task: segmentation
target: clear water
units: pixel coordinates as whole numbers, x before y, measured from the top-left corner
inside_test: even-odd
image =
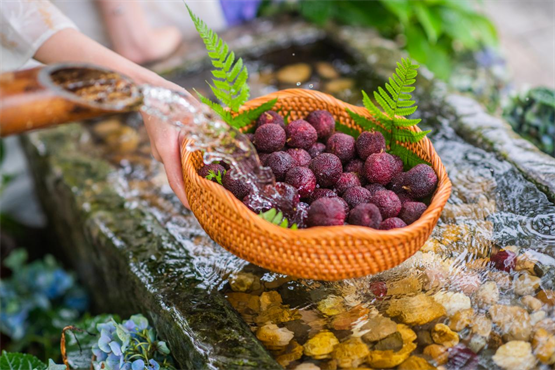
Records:
[[[464,293],[470,300],[470,306],[478,313],[488,316],[488,309],[478,304],[475,292],[465,290],[473,284],[479,287],[490,281],[496,282],[500,293],[498,304],[523,307],[522,296],[515,289],[515,283],[524,270],[500,271],[487,264],[488,258],[500,248],[506,248],[515,252],[519,259],[531,258],[550,272],[555,270],[555,206],[511,164],[465,142],[447,125],[449,117],[445,117],[445,124],[435,125],[431,138],[446,167],[453,184],[453,193],[425,249],[398,267],[378,275],[332,283],[304,280],[279,275],[250,264],[228,253],[209,239],[189,212],[185,212],[164,181],[161,165],[154,162],[146,155],[140,157],[107,155],[118,164],[123,177],[122,189],[129,202],[141,202],[148,205],[155,216],[193,258],[197,270],[204,279],[204,289],[221,291],[231,297],[233,292],[229,282],[242,273],[250,273],[260,278],[261,288],[246,294],[258,296],[264,291],[277,291],[283,299],[282,310],[290,310],[301,316],[292,321],[309,327],[309,336],[324,328],[330,328],[337,337],[344,340],[356,334],[356,330],[334,330],[332,324],[334,318],[319,311],[318,304],[332,295],[340,297],[344,311],[362,307],[386,315],[387,308],[392,300],[419,294],[434,295],[440,292]],[[179,119],[179,126],[191,135],[198,135],[197,128],[207,124],[210,129],[200,131],[200,135],[191,148],[207,150],[207,160],[234,160],[247,171],[260,163],[245,163],[241,160],[251,147],[249,143],[238,137],[219,137],[226,129],[208,114],[196,121],[185,124]],[[167,93],[160,90],[151,90],[146,94],[152,97],[149,113],[180,117],[194,109],[186,102],[171,106],[157,104],[183,98],[178,96],[159,96]],[[495,340],[503,333],[495,323],[486,344],[478,353],[479,367],[485,369],[495,368],[492,358],[499,344]],[[212,143],[218,140],[228,140],[228,145],[242,148],[238,154],[214,151],[203,143]],[[532,295],[543,289],[553,289],[553,274],[541,277],[541,285]],[[131,123],[142,137],[141,152],[148,153],[148,140],[139,124]],[[469,345],[472,335],[471,329],[467,328],[458,333],[461,343]],[[245,320],[256,333],[260,326],[252,314],[242,314]],[[389,293],[380,298],[375,293],[376,283],[385,283]],[[311,361],[324,368],[330,360],[313,361],[306,357],[287,366],[292,368],[301,362]],[[542,309],[547,320],[555,320],[555,314],[552,307],[544,305]],[[430,330],[428,326],[413,327],[414,331]],[[420,345],[412,354],[421,355],[424,347]],[[356,322],[357,327],[364,324],[367,319],[363,317]],[[434,321],[449,324],[448,317]],[[277,357],[281,354],[274,350],[273,354]],[[287,327],[290,323],[279,323]],[[170,259],[180,256],[166,256]]]
[[[199,105],[197,101],[189,96],[163,88],[144,85],[141,89],[144,98],[141,110],[158,118],[163,122],[171,124],[170,129],[174,127],[179,130],[181,138],[189,139],[187,150],[192,151],[202,151],[205,164],[223,161],[231,166],[233,178],[244,180],[253,190],[252,195],[254,207],[265,208],[275,208],[286,213],[290,212],[292,206],[283,201],[275,186],[275,179],[271,170],[261,165],[257,152],[247,136],[224,122],[205,105]]]

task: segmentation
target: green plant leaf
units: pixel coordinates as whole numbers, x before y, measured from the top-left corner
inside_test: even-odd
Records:
[[[354,137],[356,139],[360,135],[359,131],[353,128],[351,128],[336,121],[335,127],[335,131],[347,134]],[[354,113],[350,111],[348,111],[351,116],[351,114],[358,117],[360,117],[363,121],[364,117],[359,116]],[[355,118],[352,116],[355,121],[356,122],[360,125],[362,126],[361,124],[357,122]],[[365,120],[363,123],[364,124],[366,124]]]
[[[250,124],[255,120],[259,118],[261,114],[267,111],[272,109],[277,102],[277,98],[266,102],[262,104],[258,107],[253,109],[244,111],[239,114],[233,118],[234,123],[233,126],[237,128],[241,128],[246,126]]]
[[[284,228],[288,228],[296,230],[298,225],[294,224],[293,223],[290,227],[289,225],[289,221],[284,216],[282,212],[280,210],[279,212],[274,208],[271,209],[265,212],[259,213],[259,217],[271,223],[279,226]]]
[[[389,153],[399,156],[403,161],[406,170],[411,168],[419,164],[426,164],[430,165],[430,163],[422,159],[412,152],[406,148],[400,145],[394,145],[389,151]]]
[[[383,134],[387,145],[390,149],[390,153],[399,155],[406,166],[413,166],[419,163],[426,163],[413,153],[398,143],[416,143],[424,138],[431,131],[415,132],[405,129],[419,123],[420,119],[410,119],[404,118],[416,112],[417,108],[410,93],[414,90],[413,84],[416,80],[418,65],[413,63],[410,59],[403,59],[397,66],[396,71],[386,84],[386,90],[380,87],[374,93],[374,97],[384,112],[376,107],[363,90],[363,102],[368,111],[374,116],[379,123],[374,122],[347,109],[347,112],[356,123],[365,130],[377,130]]]
[[[381,4],[397,16],[403,25],[407,26],[409,24],[409,20],[411,15],[411,6],[409,0],[388,0],[386,1],[382,1]]]
[[[51,359],[49,359],[49,361],[48,366],[46,370],[65,370],[66,368],[67,367],[63,364],[57,364]]]
[[[212,73],[214,78],[209,86],[216,97],[221,103],[228,107],[234,112],[238,112],[241,106],[249,99],[248,72],[241,58],[236,59],[234,54],[226,43],[199,18],[187,7],[188,11],[197,31],[205,44],[208,54],[215,69]],[[231,125],[237,122],[231,118],[231,114],[221,113],[226,110],[217,108],[215,103],[210,104],[208,99],[202,98],[203,103],[207,104],[219,114],[225,122]]]
[[[299,11],[302,16],[308,20],[322,27],[327,21],[330,15],[332,14],[334,6],[334,1],[301,1],[299,4]]]
[[[427,36],[430,43],[435,44],[441,35],[442,33],[442,23],[441,18],[434,8],[431,7],[420,2],[415,2],[414,6],[414,10],[416,14],[418,20],[421,25],[425,31]]]
[[[3,351],[0,357],[0,369],[5,370],[43,370],[47,369],[47,365],[34,356],[32,355],[20,353],[10,353]]]

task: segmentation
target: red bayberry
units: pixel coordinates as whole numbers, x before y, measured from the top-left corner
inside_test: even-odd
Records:
[[[335,184],[335,190],[338,195],[341,195],[348,189],[355,186],[361,186],[360,181],[358,177],[355,173],[343,173]]]
[[[263,125],[256,129],[254,139],[254,144],[258,150],[264,152],[268,152],[268,153],[277,151],[283,148],[285,144],[286,140],[286,134],[284,129],[278,125],[271,124]]]
[[[356,150],[359,156],[363,160],[365,160],[372,154],[383,152],[385,152],[386,148],[385,138],[383,136],[380,132],[370,132],[366,131],[361,133],[356,142]]]
[[[376,297],[380,298],[384,297],[387,293],[387,286],[385,282],[381,281],[375,281],[370,283],[370,290]]]
[[[380,224],[382,221],[382,217],[378,208],[374,205],[370,203],[360,204],[350,211],[348,219],[348,223],[354,225],[364,226],[376,229],[378,229]]]
[[[257,121],[257,128],[265,124],[276,124],[280,126],[285,129],[284,119],[276,112],[272,111],[267,111],[263,113],[262,113]]]
[[[310,196],[316,187],[316,178],[313,173],[309,168],[303,167],[294,167],[287,172],[285,178],[286,183],[290,184],[296,188],[301,198],[305,198]]]
[[[333,116],[328,112],[324,110],[319,110],[311,113],[306,117],[306,121],[310,123],[316,130],[319,140],[326,141],[330,136],[334,134],[335,130],[335,120]]]
[[[490,260],[494,267],[499,270],[509,272],[515,269],[516,263],[516,255],[514,252],[507,250],[501,250],[495,254],[491,255]]]
[[[314,158],[321,154],[325,152],[326,148],[326,145],[322,143],[318,142],[316,143],[308,149],[308,153],[310,154],[311,158]]]
[[[342,163],[347,163],[354,158],[355,154],[355,140],[352,136],[342,133],[334,133],[327,141],[326,148],[328,152],[336,155],[340,159]]]
[[[332,226],[343,225],[346,215],[344,207],[338,198],[320,198],[312,203],[309,208],[308,213],[307,223],[309,227],[318,226]]]
[[[334,185],[339,179],[342,173],[342,167],[341,162],[338,157],[330,153],[322,153],[311,161],[310,168],[316,177],[318,184],[322,187],[330,187]]]
[[[291,147],[296,148],[309,149],[316,143],[317,139],[317,133],[314,127],[307,122],[303,120],[297,120],[290,123],[286,128],[287,140],[287,144]]]
[[[287,150],[287,152],[293,158],[296,163],[296,166],[307,167],[310,163],[312,158],[308,152],[306,150],[298,148],[291,148]]]
[[[279,151],[270,154],[265,162],[265,166],[270,168],[274,174],[277,181],[282,181],[285,177],[286,172],[295,166],[295,162],[291,156],[285,152]]]

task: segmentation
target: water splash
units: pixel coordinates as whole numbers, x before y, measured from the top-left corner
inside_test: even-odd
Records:
[[[251,203],[252,208],[266,209],[274,207],[288,214],[292,209],[292,205],[287,203],[278,192],[275,186],[275,178],[270,168],[262,166],[257,153],[249,138],[238,130],[228,125],[216,116],[207,106],[201,105],[188,95],[163,88],[145,85],[141,88],[144,97],[142,111],[178,128],[181,136],[190,139],[186,148],[190,151],[200,151],[204,153],[203,157],[205,164],[222,161],[230,165],[232,169],[231,177],[245,182],[252,188]]]

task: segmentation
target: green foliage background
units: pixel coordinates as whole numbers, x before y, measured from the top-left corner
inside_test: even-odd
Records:
[[[477,1],[465,0],[376,0],[372,1],[348,0],[313,1],[302,0],[297,2],[276,2],[265,0],[259,12],[264,16],[270,16],[283,12],[295,12],[310,22],[323,26],[330,22],[346,25],[374,27],[384,36],[400,41],[413,59],[425,65],[439,77],[445,80],[449,78],[457,54],[470,51],[475,51],[485,46],[495,46],[497,42],[497,34],[495,28],[489,19],[476,10]]]

